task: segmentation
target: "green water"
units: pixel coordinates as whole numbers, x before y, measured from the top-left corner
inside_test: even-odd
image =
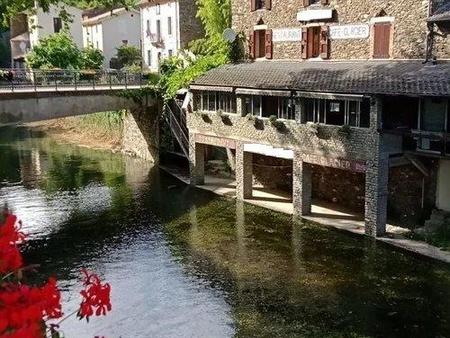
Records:
[[[23,220],[30,239],[25,249],[27,262],[41,264],[40,274],[31,278],[36,282],[52,274],[56,275],[64,292],[64,306],[67,313],[76,308],[78,303],[80,268],[85,267],[96,271],[112,284],[113,310],[109,316],[95,319],[88,324],[73,319],[64,323],[62,328],[68,337],[93,337],[97,335],[114,337],[450,337],[450,268],[370,240],[313,224],[293,221],[291,217],[218,197],[206,192],[188,187],[159,170],[139,161],[108,153],[59,144],[25,129],[2,128],[0,132],[0,203],[7,203]]]

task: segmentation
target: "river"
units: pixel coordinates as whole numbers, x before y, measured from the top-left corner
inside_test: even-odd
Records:
[[[33,281],[40,282],[50,275],[56,276],[63,291],[64,309],[67,314],[77,308],[79,303],[80,271],[83,267],[97,272],[112,285],[113,311],[106,317],[94,318],[88,323],[73,318],[64,322],[61,328],[67,337],[300,337],[450,337],[450,268],[443,264],[419,257],[371,240],[307,222],[294,221],[291,217],[216,196],[208,192],[186,186],[158,169],[138,160],[107,152],[60,144],[39,133],[23,128],[6,128],[0,128],[0,204],[6,203],[23,221],[29,240],[24,249],[27,263],[40,264],[39,274],[32,277]]]

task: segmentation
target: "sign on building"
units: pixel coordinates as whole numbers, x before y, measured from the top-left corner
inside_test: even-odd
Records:
[[[367,171],[367,166],[365,162],[361,161],[357,161],[339,158],[335,158],[325,157],[317,155],[311,154],[302,154],[302,161],[312,164],[328,167],[356,172],[363,173]]]
[[[340,25],[330,26],[330,38],[335,40],[344,39],[367,39],[370,34],[370,30],[369,25],[365,24],[357,24],[355,25]]]
[[[302,32],[301,28],[282,28],[278,29],[273,29],[273,42],[290,42],[301,41],[302,36]]]

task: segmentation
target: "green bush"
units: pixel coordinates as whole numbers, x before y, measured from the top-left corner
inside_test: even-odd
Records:
[[[82,66],[83,60],[81,51],[80,51],[70,35],[65,32],[61,32],[49,36],[41,40],[26,57],[26,61],[29,67],[35,69],[80,69]]]
[[[117,53],[116,55],[117,61],[121,68],[135,66],[140,66],[141,64],[142,59],[141,52],[137,47],[128,45],[122,45],[121,47],[117,48]]]
[[[101,50],[91,47],[87,47],[89,48],[84,48],[81,52],[81,68],[84,69],[101,69],[103,66],[104,59],[105,59],[103,54]]]

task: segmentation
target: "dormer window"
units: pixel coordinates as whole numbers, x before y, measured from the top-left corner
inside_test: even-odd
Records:
[[[271,10],[272,4],[272,0],[250,0],[251,10],[251,11],[262,10],[262,9]]]

